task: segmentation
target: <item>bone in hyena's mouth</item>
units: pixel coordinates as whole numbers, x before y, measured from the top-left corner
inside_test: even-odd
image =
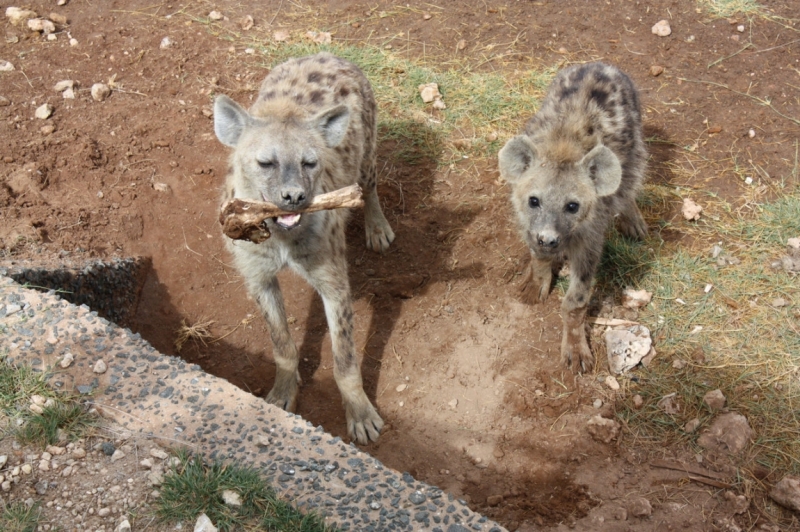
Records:
[[[272,218],[273,222],[286,229],[291,229],[296,227],[300,224],[301,215],[300,213],[294,214],[284,215]],[[269,202],[269,200],[264,192],[261,192],[262,199],[266,202]]]

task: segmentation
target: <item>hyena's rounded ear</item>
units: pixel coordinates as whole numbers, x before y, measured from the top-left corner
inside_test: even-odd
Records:
[[[583,159],[578,164],[585,168],[593,182],[598,196],[608,196],[616,192],[621,183],[622,171],[620,162],[618,158],[609,148],[602,144],[599,144],[583,157]]]
[[[529,138],[525,135],[518,135],[507,142],[498,154],[498,159],[500,174],[506,181],[511,182],[515,181],[521,177],[534,163],[536,159],[536,152]]]
[[[333,148],[339,145],[343,140],[346,134],[349,125],[350,115],[349,108],[345,105],[338,105],[321,113],[312,119],[312,125],[321,133],[326,144],[329,148]]]
[[[249,115],[241,106],[225,95],[220,95],[215,99],[214,106],[214,126],[216,137],[225,145],[231,147],[235,147],[249,119]]]

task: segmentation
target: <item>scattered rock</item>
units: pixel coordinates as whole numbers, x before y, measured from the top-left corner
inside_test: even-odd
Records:
[[[495,495],[487,497],[486,501],[487,505],[492,507],[497,506],[502,503],[504,499],[502,495]]]
[[[75,84],[75,80],[63,80],[58,82],[54,85],[53,90],[57,92],[64,92],[65,90],[74,88]]]
[[[160,49],[167,49],[173,46],[174,42],[169,36],[166,36],[162,38],[162,39],[159,46]]]
[[[754,138],[756,135],[756,131],[752,128],[748,130],[748,137],[750,138]]]
[[[193,532],[218,532],[218,530],[213,524],[206,514],[202,513],[198,518],[194,526]]]
[[[625,289],[622,300],[622,305],[627,308],[632,309],[636,309],[641,308],[649,304],[652,298],[652,293],[645,290],[636,290],[630,287]]]
[[[171,189],[169,185],[165,183],[158,182],[153,184],[153,187],[156,191],[165,193],[170,192]]]
[[[62,92],[62,97],[65,99],[75,99],[75,93],[73,88],[68,88]]]
[[[613,420],[605,418],[599,415],[594,415],[587,423],[587,429],[590,435],[596,440],[605,443],[609,443],[618,436],[620,428],[620,424]]]
[[[787,300],[781,297],[772,300],[770,304],[774,307],[777,308],[781,308],[787,306],[789,304]]]
[[[649,70],[650,75],[654,77],[658,77],[660,75],[664,72],[664,67],[659,65],[652,65]]]
[[[651,32],[655,35],[661,37],[665,37],[671,35],[672,31],[669,22],[666,20],[661,20],[651,27]]]
[[[285,30],[278,30],[273,33],[273,40],[277,42],[284,42],[288,40],[290,36],[290,35],[289,31]]]
[[[396,389],[397,392],[402,392],[407,389],[408,385],[404,383],[397,386]]]
[[[102,374],[106,372],[107,370],[107,366],[105,362],[101,359],[99,359],[95,364],[93,368],[93,372],[98,374]]]
[[[745,30],[745,26],[740,24],[741,25],[738,25],[736,29],[737,29],[738,32],[743,33]]]
[[[685,219],[690,221],[693,220],[699,220],[700,214],[703,209],[700,205],[696,204],[691,198],[684,198],[683,203],[682,209],[682,213]]]
[[[66,16],[53,12],[51,12],[48,16],[49,19],[56,24],[63,26],[66,26],[68,23],[68,19]]]
[[[782,480],[775,484],[769,494],[774,501],[783,506],[796,512],[800,512],[800,478],[786,475]]]
[[[2,107],[9,106],[11,102],[10,101],[9,99],[3,96],[0,96],[0,107]]]
[[[734,514],[738,515],[743,513],[748,510],[749,504],[749,500],[743,495],[738,495],[731,491],[727,491],[724,493],[724,497],[731,507]]]
[[[34,486],[35,491],[40,495],[45,495],[49,486],[49,482],[46,480],[39,480]]]
[[[131,532],[131,525],[127,518],[123,518],[123,519],[115,529],[114,532]]]
[[[212,11],[208,14],[209,19],[216,21],[222,20],[224,19],[224,15],[220,12],[216,10]]]
[[[638,409],[642,407],[644,402],[642,397],[638,394],[635,394],[632,398],[632,400],[634,408]]]
[[[5,14],[11,24],[16,26],[20,26],[28,20],[36,17],[39,15],[37,13],[31,10],[19,8],[20,7],[7,7]]]
[[[127,455],[120,449],[116,449],[112,454],[110,459],[112,463],[122,459]]]
[[[609,375],[604,379],[604,383],[612,390],[616,391],[620,389],[620,386],[618,382],[614,376],[610,375]]]
[[[593,401],[593,407],[596,409],[600,409],[603,405],[604,404],[602,400],[598,398]]]
[[[464,50],[466,47],[467,43],[465,39],[462,39],[458,41],[456,45],[456,49],[460,51],[460,50]]]
[[[689,433],[693,433],[696,431],[700,424],[700,420],[698,418],[694,418],[686,423],[683,428],[684,432]]]
[[[422,84],[417,87],[419,91],[422,99],[424,103],[430,103],[438,99],[443,98],[439,91],[437,83],[428,83],[426,84]]]
[[[726,403],[726,398],[720,389],[716,389],[705,394],[703,401],[712,411],[716,411],[720,410],[724,408]]]
[[[103,442],[100,446],[101,449],[106,456],[111,456],[115,453],[116,449],[113,443],[109,442]]]
[[[423,19],[425,20],[429,20],[433,17],[432,16],[430,13],[426,12],[423,15]]]
[[[435,109],[439,110],[443,110],[447,108],[445,103],[440,99],[436,99],[433,103],[432,107]]]
[[[787,245],[791,248],[796,249],[800,249],[800,237],[796,238],[789,238],[787,241]]]
[[[332,37],[330,32],[322,32],[310,31],[306,33],[306,37],[311,40],[315,43],[320,44],[330,44],[332,41]]]
[[[627,510],[629,514],[635,517],[646,517],[652,515],[652,506],[648,499],[641,497],[635,497],[627,501]]]
[[[752,437],[752,430],[747,420],[743,415],[731,412],[718,416],[706,431],[698,438],[697,443],[703,448],[727,454],[737,454],[746,448]]]
[[[15,69],[14,65],[10,62],[6,60],[0,60],[0,72],[7,72],[15,70]]]
[[[54,107],[48,103],[45,103],[37,108],[35,111],[35,118],[44,120],[49,118],[53,115]]]
[[[664,396],[658,401],[657,406],[659,408],[669,415],[674,415],[680,413],[681,409],[681,406],[677,398],[677,393],[673,392]]]
[[[239,24],[243,31],[247,31],[253,28],[254,24],[254,20],[252,16],[251,15],[247,15],[240,19]]]
[[[96,101],[101,102],[105,100],[110,95],[111,91],[109,86],[103,83],[95,83],[91,88],[91,92],[92,98]]]
[[[40,128],[40,132],[44,135],[48,135],[52,134],[55,130],[55,126],[52,124],[48,124]]]
[[[59,363],[59,365],[63,368],[67,368],[72,364],[74,360],[74,356],[72,353],[68,352],[67,351]]]
[[[242,503],[240,495],[236,492],[232,490],[224,490],[222,493],[222,497],[225,504],[229,506],[240,507]]]
[[[683,369],[686,367],[688,363],[681,359],[677,358],[675,359],[674,359],[672,363],[672,367],[679,370]]]
[[[452,400],[448,402],[448,405],[451,409],[455,410],[457,408],[458,404],[458,399],[452,399]]]
[[[150,449],[149,453],[151,456],[160,460],[165,460],[169,458],[169,454],[163,450],[155,447]]]
[[[46,35],[55,32],[56,30],[55,24],[51,21],[46,19],[39,18],[35,18],[27,21],[27,26],[30,30],[42,33]]]
[[[620,374],[636,366],[651,352],[652,342],[649,329],[641,324],[621,329],[614,329],[606,331],[605,336],[609,366],[612,373]]]

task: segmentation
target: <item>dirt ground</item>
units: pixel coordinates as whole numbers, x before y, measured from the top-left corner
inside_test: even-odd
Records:
[[[68,18],[53,41],[3,20],[0,59],[13,62],[16,70],[0,73],[0,252],[4,261],[63,256],[79,258],[144,255],[153,263],[132,327],[162,352],[177,355],[174,340],[181,323],[211,322],[214,342],[186,344],[179,355],[257,395],[267,395],[274,376],[270,340],[264,323],[224,249],[216,214],[228,151],[213,137],[211,95],[222,92],[247,105],[266,71],[260,56],[220,36],[245,33],[237,21],[250,14],[262,39],[283,28],[296,38],[310,30],[332,31],[334,41],[374,46],[446,67],[453,54],[467,54],[472,70],[510,74],[530,68],[601,59],[621,66],[640,87],[651,154],[648,182],[702,189],[742,206],[747,174],[760,181],[766,193],[796,159],[797,123],[784,117],[800,117],[800,28],[789,18],[715,19],[692,0],[586,2],[579,0],[554,2],[457,0],[443,4],[310,0],[168,3],[72,0],[63,7],[39,0],[26,5],[44,16],[54,11]],[[388,465],[461,496],[511,530],[573,528],[587,530],[754,530],[771,522],[753,506],[739,516],[720,489],[683,481],[685,474],[651,466],[654,459],[695,458],[682,449],[642,447],[624,435],[612,445],[594,441],[584,428],[590,414],[613,416],[615,403],[630,399],[601,385],[605,370],[576,378],[558,367],[561,321],[557,293],[537,308],[522,304],[518,294],[527,254],[512,222],[507,187],[498,179],[496,160],[467,158],[446,167],[427,157],[409,165],[397,157],[397,144],[383,140],[379,155],[383,208],[398,237],[385,256],[366,251],[361,214],[355,212],[348,231],[350,274],[366,388],[387,423],[379,442],[365,449]],[[281,279],[295,340],[301,347],[303,383],[297,413],[335,435],[346,436],[344,413],[335,381],[321,301],[303,281],[287,272]],[[669,242],[710,248],[713,242],[695,242],[681,235],[678,205],[646,212],[651,229]],[[103,103],[90,98],[90,86],[113,79],[113,92]],[[76,99],[64,99],[52,87],[62,79],[77,79]],[[768,2],[770,12],[783,17],[798,16],[794,2]],[[649,29],[660,19],[669,19],[673,35],[659,39]],[[228,18],[208,26],[189,16],[205,17],[214,8]],[[46,102],[55,108],[49,120],[34,119],[34,110]],[[682,148],[702,154],[702,168],[692,167]],[[653,514],[636,517],[640,496],[649,500]],[[526,116],[507,117],[521,128]],[[173,46],[160,48],[164,36]],[[653,65],[665,70],[654,77]]]

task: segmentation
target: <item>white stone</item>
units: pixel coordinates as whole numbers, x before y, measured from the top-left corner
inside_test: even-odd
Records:
[[[169,456],[169,454],[163,450],[155,447],[150,449],[149,453],[151,456],[160,460],[166,460]]]
[[[800,249],[800,237],[796,238],[789,238],[787,241],[787,245],[792,248],[796,249]]]
[[[698,445],[704,448],[728,454],[738,454],[748,446],[753,434],[746,417],[732,412],[718,416],[710,426],[697,440]]]
[[[167,49],[171,47],[174,43],[170,37],[166,36],[161,40],[160,45],[160,49]]]
[[[8,456],[6,455],[0,455],[0,468],[2,468],[6,466],[8,460]]]
[[[127,455],[120,449],[116,449],[110,458],[112,463],[113,463],[122,459]]]
[[[97,515],[100,517],[105,517],[109,515],[110,515],[111,511],[109,507],[106,507],[102,508],[97,511]]]
[[[46,19],[39,18],[35,18],[27,21],[27,25],[30,30],[44,33],[45,34],[49,34],[55,32],[56,30],[55,24],[51,21]]]
[[[32,472],[32,468],[31,464],[26,463],[21,466],[20,470],[23,475],[28,475]]]
[[[430,103],[437,99],[443,98],[438,89],[438,83],[429,83],[417,86],[421,97],[424,103]]]
[[[672,32],[669,22],[666,20],[661,20],[651,27],[651,32],[655,35],[660,37],[664,37],[669,36]]]
[[[45,103],[37,108],[35,112],[35,118],[44,120],[50,118],[52,115],[54,110],[53,106],[48,103]]]
[[[785,476],[782,480],[777,483],[770,492],[769,496],[779,504],[796,512],[800,512],[800,478],[791,476]]]
[[[105,100],[110,94],[111,90],[109,86],[103,83],[95,83],[91,88],[91,92],[92,98],[96,101],[100,102]]]
[[[206,514],[202,513],[198,518],[194,526],[193,532],[217,532],[218,530],[213,524]]]
[[[278,30],[273,33],[273,40],[277,42],[284,42],[288,40],[290,36],[290,35],[289,31],[285,30]]]
[[[75,458],[80,459],[85,458],[87,454],[85,450],[85,449],[79,447],[74,449],[73,449],[71,455]]]
[[[604,383],[611,389],[615,391],[619,390],[620,386],[618,382],[614,376],[610,375],[609,375],[604,379]]]
[[[702,206],[699,205],[690,198],[684,198],[683,203],[682,210],[682,214],[686,220],[692,221],[693,220],[697,220],[700,218],[700,214],[703,210]]]
[[[115,531],[113,532],[131,532],[131,525],[127,518],[124,518],[115,529]]]
[[[404,383],[397,386],[396,389],[397,392],[402,392],[407,389],[408,385]]]
[[[68,352],[66,353],[65,353],[59,364],[62,368],[66,368],[70,366],[74,361],[74,356],[72,353]]]
[[[15,70],[15,69],[14,65],[10,62],[5,60],[0,60],[0,72],[7,72]]]
[[[33,412],[38,415],[42,415],[43,413],[43,407],[39,405],[35,404],[30,404],[29,409]]]
[[[596,440],[605,443],[609,443],[618,436],[620,428],[620,424],[613,420],[604,418],[599,415],[594,415],[587,423],[587,429],[591,436]]]
[[[35,395],[31,395],[30,399],[32,403],[40,406],[44,406],[47,400],[45,397],[38,394],[33,394]]]
[[[147,458],[140,460],[140,464],[143,468],[147,469],[151,469],[153,466],[153,464],[151,460]]]
[[[443,110],[447,108],[445,103],[440,99],[436,99],[433,103],[432,107],[435,109],[439,110]]]
[[[62,92],[62,98],[67,99],[75,99],[75,93],[73,88],[68,88]]]
[[[210,12],[208,16],[211,20],[218,21],[223,19],[224,15],[220,12],[216,10]]]
[[[622,301],[623,306],[630,309],[637,309],[645,306],[650,303],[652,297],[652,293],[645,290],[636,290],[629,287],[624,290]]]
[[[5,14],[6,16],[12,24],[18,26],[30,19],[38,16],[37,13],[31,10],[19,8],[20,7],[7,7]]]
[[[70,46],[76,46],[79,44],[78,40],[74,38],[70,38],[69,42]]]
[[[251,15],[247,15],[240,19],[239,24],[242,29],[242,30],[247,31],[251,29],[254,25],[254,20],[252,16]]]
[[[49,471],[50,469],[50,465],[51,465],[49,460],[40,460],[38,467],[39,471]]]
[[[75,80],[61,80],[54,85],[53,90],[57,92],[62,92],[75,86]]]
[[[457,408],[458,404],[458,399],[453,399],[448,402],[448,406],[452,409],[454,410]]]
[[[242,504],[240,494],[232,490],[224,490],[222,493],[222,497],[225,504],[229,506],[239,507]]]
[[[634,367],[650,354],[652,343],[649,329],[641,324],[621,329],[614,329],[606,331],[605,336],[609,366],[612,373],[620,374]]]
[[[93,368],[93,372],[98,374],[102,374],[106,372],[107,370],[107,366],[105,362],[101,359],[98,359]]]

